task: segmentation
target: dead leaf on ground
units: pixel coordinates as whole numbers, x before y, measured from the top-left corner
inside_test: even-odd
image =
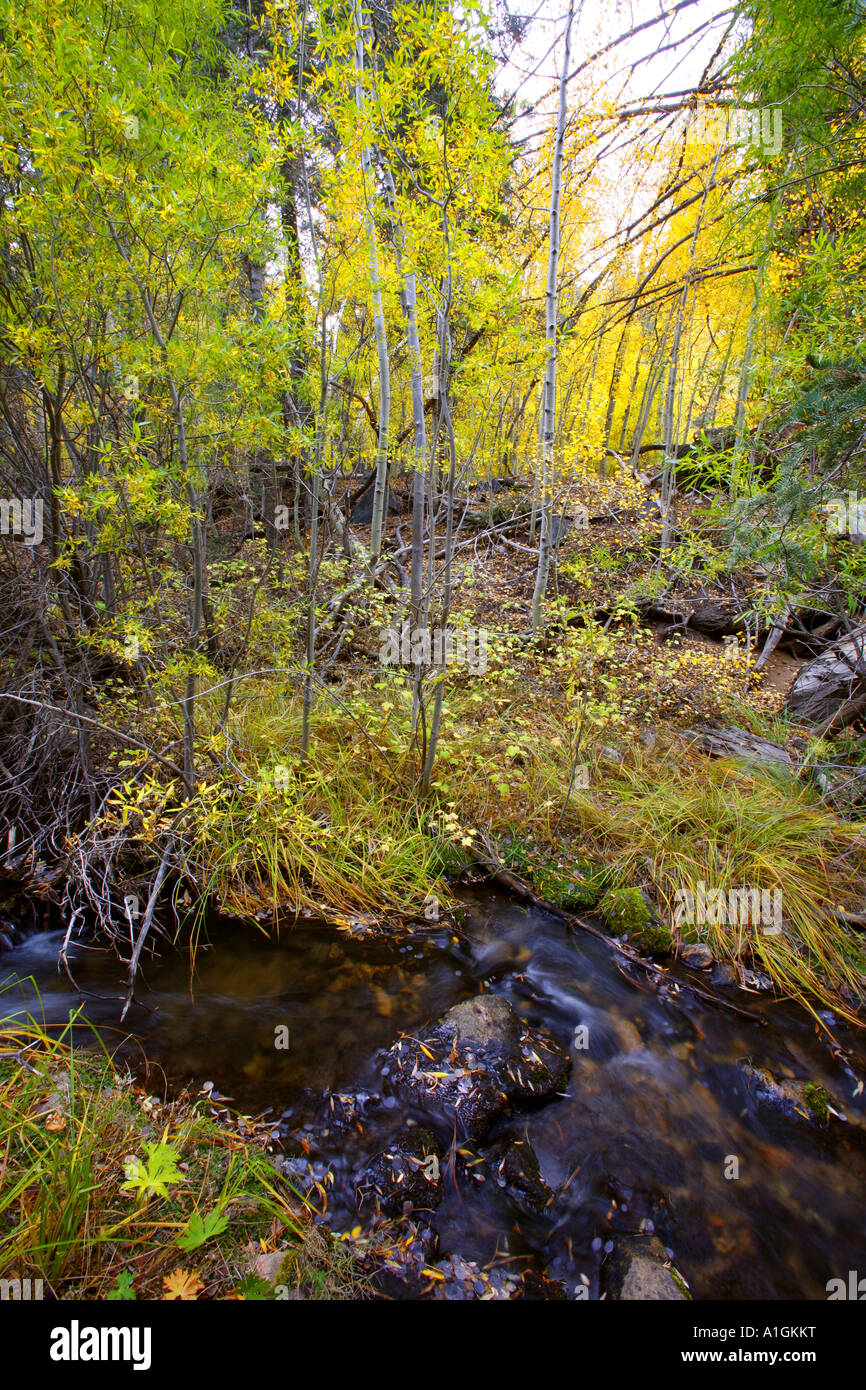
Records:
[[[163,1301],[179,1300],[188,1301],[195,1301],[204,1287],[198,1270],[186,1270],[178,1267],[171,1275],[163,1277],[163,1284],[164,1288]]]

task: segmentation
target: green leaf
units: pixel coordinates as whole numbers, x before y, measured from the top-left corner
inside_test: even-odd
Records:
[[[136,1301],[132,1272],[123,1270],[118,1273],[115,1285],[106,1295],[107,1301]]]
[[[126,1181],[120,1190],[134,1192],[145,1198],[153,1195],[167,1198],[169,1185],[183,1181],[183,1175],[177,1168],[179,1153],[170,1144],[146,1142],[144,1147],[147,1151],[147,1163],[142,1163],[141,1159],[133,1157],[125,1165]]]
[[[203,1220],[199,1212],[194,1212],[190,1218],[185,1232],[179,1236],[176,1243],[180,1249],[186,1252],[190,1252],[198,1248],[210,1238],[223,1232],[228,1227],[228,1218],[220,1213],[219,1209],[214,1209],[206,1214]]]
[[[266,1301],[271,1299],[272,1295],[271,1287],[266,1280],[248,1273],[239,1283],[238,1290],[246,1301]]]

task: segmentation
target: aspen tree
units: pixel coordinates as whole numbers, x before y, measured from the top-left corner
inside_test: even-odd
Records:
[[[551,506],[549,494],[553,484],[553,450],[556,426],[557,313],[558,295],[558,273],[561,236],[560,216],[561,202],[561,172],[566,120],[566,91],[571,57],[571,34],[574,15],[574,0],[569,0],[563,63],[559,86],[558,108],[554,146],[549,227],[548,266],[546,293],[546,323],[547,361],[544,381],[542,410],[541,509],[541,525],[536,578],[532,601],[531,628],[534,637],[541,624],[543,602],[546,593],[550,564],[551,536]]]

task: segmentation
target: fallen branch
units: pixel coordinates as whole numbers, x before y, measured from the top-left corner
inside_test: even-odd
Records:
[[[781,639],[787,630],[787,626],[790,616],[790,608],[785,608],[778,618],[774,619],[770,632],[767,637],[761,652],[755,663],[754,670],[762,670]]]

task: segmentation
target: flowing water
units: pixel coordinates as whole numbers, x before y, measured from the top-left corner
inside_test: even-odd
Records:
[[[318,1123],[314,1149],[335,1177],[330,1217],[338,1225],[354,1224],[352,1176],[412,1119],[436,1128],[435,1118],[406,1111],[382,1085],[380,1052],[404,1032],[416,1033],[456,1002],[485,989],[506,995],[529,1025],[546,1027],[573,1055],[568,1093],[499,1120],[487,1140],[528,1139],[556,1199],[540,1216],[516,1206],[495,1181],[477,1181],[449,1176],[443,1201],[431,1219],[443,1252],[484,1263],[505,1258],[545,1270],[571,1287],[584,1275],[595,1297],[604,1250],[623,1233],[655,1228],[697,1298],[826,1298],[827,1281],[866,1271],[866,1101],[857,1082],[866,1072],[866,1040],[827,1017],[836,1045],[803,1009],[731,988],[716,990],[767,1026],[699,1000],[686,990],[657,992],[642,974],[622,970],[608,946],[486,886],[462,890],[467,917],[459,940],[444,930],[393,943],[358,939],[347,932],[312,924],[285,926],[275,941],[239,924],[213,923],[191,980],[187,956],[173,953],[147,963],[125,1026],[118,1021],[125,991],[122,967],[111,954],[80,945],[70,952],[71,981],[55,969],[60,932],[38,933],[0,958],[0,1018],[24,1011],[55,1025],[79,1007],[105,1040],[134,1061],[144,1053],[172,1083],[210,1081],[245,1114],[269,1109],[281,1134]],[[784,1078],[821,1083],[844,1118],[824,1128],[759,1103],[741,1070],[744,1060]],[[353,1092],[361,1121],[322,1132],[322,1095]],[[587,1047],[574,1045],[577,1025],[586,1025]],[[446,1150],[453,1136],[439,1133]]]

